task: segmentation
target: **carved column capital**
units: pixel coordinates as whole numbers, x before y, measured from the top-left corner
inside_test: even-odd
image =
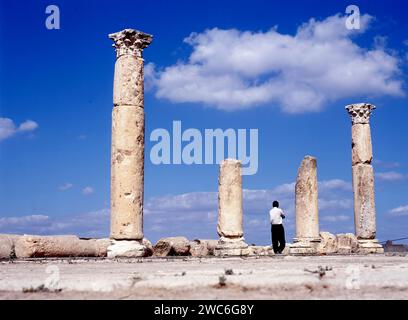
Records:
[[[374,105],[367,103],[359,103],[355,104],[352,104],[345,107],[349,114],[351,118],[353,126],[355,124],[369,124],[370,117],[372,112],[376,107]]]
[[[115,47],[116,53],[116,57],[118,58],[123,55],[132,55],[141,58],[143,49],[147,47],[151,43],[153,36],[137,30],[131,29],[125,29],[115,33],[109,34],[109,38],[114,41],[113,47]]]

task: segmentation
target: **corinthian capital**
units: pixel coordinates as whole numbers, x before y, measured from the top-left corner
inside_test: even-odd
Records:
[[[121,56],[126,54],[131,55],[138,57],[142,57],[142,50],[148,46],[151,42],[153,36],[134,29],[125,29],[115,33],[109,34],[109,38],[114,41],[113,47],[115,47],[117,58]]]
[[[352,124],[368,124],[369,122],[370,116],[372,112],[376,107],[374,105],[367,103],[357,103],[359,104],[355,104],[347,105],[346,108],[351,118],[352,122]]]

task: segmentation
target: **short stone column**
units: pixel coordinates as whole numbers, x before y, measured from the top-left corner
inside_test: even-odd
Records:
[[[376,214],[375,203],[374,174],[372,165],[371,165],[373,157],[370,126],[369,122],[371,113],[375,108],[375,106],[367,103],[360,103],[345,106],[352,120],[352,174],[354,197],[354,207],[355,231],[359,244],[358,252],[363,253],[382,253],[383,249],[376,239]]]
[[[126,29],[119,32],[110,34],[109,38],[113,40],[116,53],[113,99],[112,124],[111,169],[111,235],[112,243],[108,250],[108,257],[128,256],[145,256],[146,248],[143,244],[143,207],[144,185],[144,76],[143,72],[144,62],[141,51],[152,42],[152,36],[133,29]]]
[[[319,233],[318,210],[318,191],[317,168],[317,163],[316,158],[309,156],[305,156],[299,168],[295,188],[295,200],[296,222],[296,237],[294,238],[294,242],[290,247],[290,254],[313,254],[317,252],[317,246],[321,240]]]
[[[214,252],[215,256],[231,256],[248,255],[249,253],[248,245],[244,242],[243,231],[243,195],[242,186],[241,163],[239,160],[231,159],[227,159],[222,161],[220,165],[219,178],[218,205],[218,221],[217,230],[220,238]]]

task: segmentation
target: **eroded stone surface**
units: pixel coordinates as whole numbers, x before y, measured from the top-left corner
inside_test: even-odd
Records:
[[[116,60],[115,67],[115,75],[113,96],[114,106],[118,106],[129,105],[144,108],[144,62],[142,58],[129,55],[123,55]]]
[[[357,104],[352,104],[345,107],[349,114],[353,125],[358,124],[369,124],[370,118],[372,111],[377,108],[373,105],[368,103],[355,103]]]
[[[218,221],[217,230],[220,237],[233,238],[238,238],[243,236],[243,209],[241,163],[239,160],[231,159],[227,159],[222,161],[220,165],[218,199],[219,206],[218,207]]]
[[[271,246],[250,246],[248,247],[249,251],[249,255],[264,256],[275,255]]]
[[[163,238],[158,241],[154,247],[154,255],[159,257],[170,256],[183,256],[190,255],[190,243],[188,239],[184,237],[169,237],[167,238]]]
[[[148,256],[152,254],[152,249],[150,241],[145,239],[141,240],[111,240],[110,244],[107,251],[107,258],[127,258],[144,257]]]
[[[112,116],[111,184],[111,238],[119,240],[139,240],[143,239],[143,204],[144,182],[144,112],[141,108],[130,106],[118,106],[113,109]]]
[[[249,247],[246,243],[243,238],[231,238],[221,237],[219,240],[217,245],[214,251],[214,255],[217,256],[244,256],[249,254],[250,252]]]
[[[328,232],[320,232],[320,236],[321,240],[317,247],[317,252],[321,254],[332,254],[337,252],[338,251],[338,247],[337,238],[335,235]]]
[[[307,155],[302,161],[301,165],[299,168],[295,188],[296,222],[296,241],[319,241],[318,203],[317,169],[317,163],[316,158]]]
[[[360,240],[374,240],[376,233],[376,214],[375,203],[374,176],[373,167],[371,166],[372,158],[372,149],[370,127],[369,123],[371,114],[376,107],[367,103],[361,103],[345,106],[352,120],[352,169],[354,200],[354,209],[356,237]]]
[[[361,239],[363,240],[358,240],[358,253],[361,254],[382,254],[384,253],[384,249],[379,243],[377,239]]]
[[[18,236],[4,234],[0,234],[0,259],[9,259],[14,257],[15,255],[15,241],[17,241],[18,237]]]
[[[353,182],[354,200],[355,226],[357,239],[374,239],[376,235],[376,216],[374,182],[374,174],[372,165],[359,164],[352,167]]]
[[[127,29],[108,35],[114,42],[116,53],[116,58],[114,82],[114,106],[112,114],[112,137],[111,160],[111,238],[117,240],[134,240],[143,241],[143,206],[144,172],[144,82],[142,50],[148,46],[152,40],[151,35],[132,29]]]
[[[342,254],[358,253],[358,242],[357,238],[354,234],[350,233],[345,233],[347,234],[339,234],[335,237],[337,237],[338,248],[337,253]]]
[[[109,38],[114,42],[113,46],[115,49],[117,57],[118,58],[123,55],[130,55],[134,56],[141,57],[143,49],[149,46],[152,41],[153,36],[138,30],[130,29],[125,29],[115,33],[109,34]]]
[[[214,250],[218,243],[218,240],[209,240],[197,239],[193,241],[190,241],[190,252],[191,256],[196,257],[201,257],[210,256],[214,255]]]
[[[369,124],[356,124],[352,126],[352,165],[361,164],[371,164],[373,158],[371,137],[371,133]]]
[[[15,243],[15,253],[17,258],[51,257],[105,257],[107,254],[107,249],[110,243],[109,239],[91,239],[87,240],[81,239],[75,236],[21,236]]]

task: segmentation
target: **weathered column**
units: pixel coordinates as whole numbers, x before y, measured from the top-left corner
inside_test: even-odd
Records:
[[[116,53],[113,100],[112,123],[111,170],[111,234],[112,244],[108,250],[108,257],[128,256],[145,256],[146,248],[143,244],[143,205],[144,183],[144,76],[143,72],[144,62],[141,51],[152,42],[152,36],[133,29],[126,29],[119,32],[110,34],[109,38],[113,40]]]
[[[354,197],[354,206],[355,228],[356,235],[359,242],[359,252],[364,253],[382,253],[383,249],[376,239],[376,213],[375,204],[374,175],[373,168],[371,164],[373,158],[371,136],[370,126],[369,121],[371,113],[375,106],[367,103],[361,103],[345,106],[352,120],[352,174]]]
[[[320,241],[318,215],[318,191],[317,168],[317,163],[316,158],[309,156],[305,156],[299,168],[295,188],[295,200],[296,222],[296,236],[293,243],[290,248],[290,253],[295,254],[312,254],[317,252],[317,246]]]
[[[244,242],[243,231],[243,199],[242,186],[241,163],[239,160],[231,159],[227,159],[222,161],[220,165],[219,178],[218,205],[218,221],[217,230],[220,237],[218,244],[215,249],[214,253],[216,256],[233,255],[247,255],[249,252],[248,245]]]

